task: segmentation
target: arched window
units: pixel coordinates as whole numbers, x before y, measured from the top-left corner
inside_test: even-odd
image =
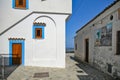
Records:
[[[45,23],[41,23],[37,22],[39,23],[34,22],[33,25],[33,39],[44,39],[44,30],[45,32],[44,27],[47,25]]]

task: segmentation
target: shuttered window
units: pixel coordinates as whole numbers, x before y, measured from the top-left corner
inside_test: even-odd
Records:
[[[12,6],[13,8],[24,9],[28,9],[28,0],[12,0]]]
[[[15,5],[16,8],[26,8],[26,0],[16,0]]]
[[[45,26],[40,25],[42,26],[38,25],[33,25],[33,36],[32,34],[34,40],[35,39],[44,39],[44,30],[45,32],[44,28]]]
[[[117,50],[116,51],[116,55],[120,55],[120,31],[117,31],[117,44],[116,48]]]
[[[42,28],[36,28],[36,36],[34,36],[38,39],[42,38]]]

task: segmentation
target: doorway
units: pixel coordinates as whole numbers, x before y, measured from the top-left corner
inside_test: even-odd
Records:
[[[89,39],[85,39],[85,61],[88,62],[89,62]]]
[[[24,59],[25,57],[25,39],[21,38],[9,38],[9,65],[22,65],[20,64],[24,65],[25,63]]]
[[[18,43],[13,43],[12,46],[12,65],[20,65],[22,62],[22,44]]]

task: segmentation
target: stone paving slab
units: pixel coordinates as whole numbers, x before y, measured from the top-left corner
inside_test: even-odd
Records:
[[[83,63],[79,63],[73,59],[74,55],[75,54],[69,53],[71,54],[67,54],[66,57],[66,67],[65,69],[57,68],[53,68],[37,67],[30,67],[20,66],[9,76],[7,80],[113,80],[113,78],[108,75],[105,74],[95,69],[88,65]],[[36,73],[40,73],[43,72],[47,72],[49,73],[49,77],[39,78],[34,78],[34,74]]]

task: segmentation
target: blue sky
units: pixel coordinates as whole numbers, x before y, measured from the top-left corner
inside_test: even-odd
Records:
[[[98,14],[109,5],[115,0],[73,0],[72,5],[72,14],[69,20],[67,21],[66,26],[66,48],[74,48],[74,37],[76,33],[76,31],[86,24],[88,22]]]

